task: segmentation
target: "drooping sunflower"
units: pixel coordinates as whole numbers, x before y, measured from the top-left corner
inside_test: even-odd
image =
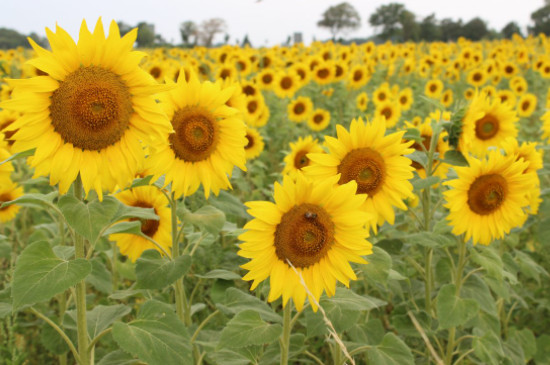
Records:
[[[300,137],[296,142],[292,142],[289,144],[291,151],[285,156],[284,161],[285,165],[283,171],[283,175],[288,175],[295,180],[296,176],[301,173],[303,168],[310,165],[311,162],[307,156],[309,153],[322,153],[324,152],[317,139],[315,139],[311,136],[307,136],[304,138]]]
[[[5,202],[12,201],[24,195],[23,188],[19,186],[8,178],[3,177],[0,181],[0,206]],[[0,209],[0,222],[4,223],[10,221],[15,218],[20,208],[17,204],[14,204],[1,208]]]
[[[477,94],[473,99],[469,107],[463,120],[462,132],[459,142],[459,147],[462,152],[470,152],[478,156],[483,156],[490,147],[501,147],[502,142],[508,137],[515,137],[517,134],[515,123],[518,119],[514,110],[507,104],[502,103],[499,98],[490,98],[483,94]]]
[[[50,176],[50,185],[59,184],[60,193],[64,194],[80,173],[86,193],[92,188],[101,196],[103,190],[113,191],[117,185],[122,188],[132,181],[144,158],[143,144],[150,144],[156,139],[164,139],[171,130],[171,126],[152,95],[166,87],[157,85],[153,79],[138,66],[143,53],[131,51],[137,35],[137,28],[131,31],[121,38],[116,21],[111,23],[107,39],[100,18],[92,35],[83,20],[77,45],[67,32],[58,26],[55,33],[45,29],[52,48],[51,52],[30,41],[38,57],[27,62],[49,75],[10,81],[16,88],[16,97],[1,104],[4,108],[24,112],[23,116],[11,124],[11,129],[20,129],[11,137],[15,141],[12,147],[14,153],[36,148],[34,156],[28,161],[35,170],[35,176]]]
[[[194,73],[188,82],[181,73],[174,88],[159,95],[160,103],[171,122],[175,133],[151,146],[150,163],[150,173],[158,177],[165,174],[165,184],[172,183],[172,190],[179,197],[192,195],[202,183],[207,199],[211,190],[216,196],[221,189],[231,188],[229,178],[235,165],[246,172],[245,159],[246,127],[241,115],[237,109],[227,106],[226,102],[233,93],[232,87],[221,89],[220,83],[200,82]]]
[[[519,116],[522,117],[528,117],[532,115],[536,108],[537,104],[537,99],[536,95],[529,93],[524,93],[519,99],[517,105],[517,111]]]
[[[153,186],[141,186],[135,188],[123,191],[115,195],[118,200],[129,206],[145,208],[153,208],[156,215],[159,216],[159,220],[141,220],[141,232],[155,241],[170,255],[172,243],[171,232],[171,213],[166,196],[157,188]],[[117,233],[109,236],[110,240],[116,242],[122,255],[128,256],[131,261],[135,262],[145,250],[154,249],[162,253],[160,249],[147,239],[138,235]]]
[[[375,118],[369,123],[364,123],[361,118],[352,120],[349,131],[337,124],[337,138],[326,136],[324,141],[329,149],[329,154],[320,154],[312,153],[307,156],[312,162],[309,167],[304,168],[305,175],[320,181],[339,174],[339,184],[344,184],[352,180],[356,181],[358,185],[357,194],[367,193],[367,197],[363,209],[372,214],[374,219],[369,224],[376,233],[377,227],[385,222],[394,223],[395,215],[393,210],[394,206],[404,210],[408,209],[402,200],[412,197],[412,185],[408,180],[412,178],[414,169],[411,165],[411,160],[403,155],[411,153],[415,150],[409,147],[413,142],[401,142],[405,131],[398,132],[386,135],[386,128],[384,118]]]
[[[247,127],[246,132],[246,138],[248,142],[245,148],[245,152],[246,160],[250,160],[258,157],[263,150],[265,145],[262,137],[257,130],[253,128]]]
[[[311,114],[307,121],[308,126],[311,130],[316,131],[320,131],[326,129],[330,124],[331,115],[329,111],[321,108],[316,108]]]
[[[288,104],[287,111],[289,121],[290,120],[298,123],[307,120],[313,110],[313,103],[310,98],[304,96],[300,96]]]
[[[360,209],[366,199],[364,194],[355,195],[357,184],[353,181],[339,186],[335,185],[337,178],[333,177],[321,182],[310,182],[300,175],[295,183],[290,177],[285,177],[282,185],[276,182],[274,188],[274,203],[263,201],[247,202],[248,213],[255,218],[245,225],[246,232],[238,237],[242,241],[238,255],[252,260],[240,267],[249,271],[242,279],[252,281],[251,290],[253,290],[263,281],[270,277],[270,292],[267,299],[270,303],[282,296],[283,307],[291,297],[298,311],[302,310],[307,294],[298,276],[288,262],[301,274],[307,287],[317,302],[324,291],[331,297],[335,294],[336,280],[349,287],[349,280],[356,280],[356,275],[348,262],[367,263],[361,256],[372,254],[372,245],[367,241],[368,231],[364,227],[369,215]],[[313,310],[318,309],[311,297],[310,304]]]
[[[529,203],[526,192],[534,186],[533,174],[524,174],[523,171],[529,166],[527,162],[520,160],[516,161],[514,156],[503,156],[500,151],[492,150],[486,157],[480,160],[473,157],[468,157],[469,167],[455,167],[458,178],[444,183],[452,188],[444,193],[447,202],[446,206],[450,211],[448,217],[449,223],[453,228],[452,232],[457,235],[465,233],[465,240],[472,239],[474,244],[480,243],[484,245],[490,244],[492,240],[501,238],[513,228],[523,224],[526,213],[524,209]]]

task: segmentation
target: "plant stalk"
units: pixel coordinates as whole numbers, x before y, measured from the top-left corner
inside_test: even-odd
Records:
[[[290,300],[285,307],[283,311],[283,330],[282,335],[280,339],[280,348],[281,352],[280,365],[288,365],[288,360],[290,343],[291,325],[291,314],[292,308]]]
[[[189,311],[187,307],[187,301],[185,295],[183,283],[183,277],[176,280],[175,287],[175,292],[176,312],[180,320],[187,326],[191,326],[191,320]],[[178,230],[177,207],[177,200],[174,193],[172,193],[170,201],[171,211],[172,244],[172,254],[173,260],[180,256],[179,244],[178,239]]]

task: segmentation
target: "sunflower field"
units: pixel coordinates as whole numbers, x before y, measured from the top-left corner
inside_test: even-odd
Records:
[[[92,31],[84,21],[76,41],[61,26],[47,30],[48,50],[31,40],[32,50],[0,50],[0,364],[156,365],[201,364],[339,364],[402,365],[412,364],[550,364],[550,122],[550,40],[544,36],[475,42],[460,38],[456,43],[340,44],[330,42],[268,48],[217,47],[134,49],[137,29],[122,35],[114,21],[105,29],[100,18]]]

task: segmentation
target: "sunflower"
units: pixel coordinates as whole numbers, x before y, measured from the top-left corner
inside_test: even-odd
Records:
[[[392,93],[388,83],[382,83],[373,93],[373,102],[377,107],[379,104],[386,103],[390,101],[391,101],[392,95]]]
[[[419,130],[421,139],[421,142],[415,141],[411,147],[420,152],[428,151],[430,148],[431,142],[433,135],[432,120],[429,116],[424,122],[416,126],[410,123],[405,123],[407,128],[415,128]],[[435,152],[439,154],[439,158],[442,159],[447,151],[450,149],[449,145],[447,141],[448,137],[448,133],[444,131],[439,134],[438,140],[435,146]],[[434,160],[433,163],[434,175],[444,179],[450,167],[451,166],[438,160]],[[426,172],[423,166],[414,160],[412,164],[418,174],[422,179],[426,178]],[[439,122],[439,118],[433,118],[437,124]]]
[[[510,105],[512,108],[515,107],[517,101],[517,97],[516,96],[511,90],[504,89],[502,90],[498,90],[496,95],[501,101],[503,103]]]
[[[27,62],[49,74],[28,79],[10,81],[16,88],[17,94],[15,98],[2,103],[3,108],[24,112],[23,116],[11,124],[11,129],[20,129],[12,137],[15,141],[12,147],[14,153],[36,148],[35,155],[28,161],[35,170],[35,176],[50,176],[50,184],[59,184],[60,193],[64,194],[80,172],[85,192],[93,188],[101,198],[103,189],[113,191],[117,185],[122,188],[132,181],[145,156],[142,143],[148,145],[156,139],[165,138],[171,130],[171,126],[152,95],[165,88],[156,84],[154,80],[138,66],[143,53],[131,51],[137,35],[136,28],[121,38],[116,21],[111,23],[108,37],[105,38],[103,26],[100,18],[92,35],[83,20],[77,45],[66,31],[57,26],[56,33],[46,29],[52,52],[45,50],[29,39],[38,57]]]
[[[257,84],[259,88],[266,90],[272,90],[275,83],[275,72],[271,69],[263,69],[263,70],[259,72],[256,76]]]
[[[17,131],[17,129],[12,131],[11,124],[17,120],[22,114],[8,110],[0,110],[0,132],[2,132],[5,139],[10,148],[14,142],[11,138]]]
[[[519,76],[515,76],[510,79],[509,84],[509,88],[514,91],[517,96],[521,95],[526,92],[527,92],[528,88],[528,86],[527,82],[523,77]]]
[[[501,73],[504,77],[509,78],[513,76],[517,73],[518,69],[516,65],[512,62],[509,61],[502,64]]]
[[[259,94],[255,96],[247,96],[245,103],[246,109],[245,107],[244,119],[246,123],[252,126],[256,126],[256,122],[259,118],[264,106],[265,102],[263,96]]]
[[[195,74],[191,75],[189,83],[181,73],[173,89],[159,95],[162,107],[172,123],[175,133],[154,145],[150,157],[150,173],[158,178],[165,173],[165,184],[172,183],[172,190],[178,196],[190,196],[202,185],[207,199],[211,190],[216,196],[221,189],[226,189],[232,187],[229,181],[234,165],[246,171],[245,161],[246,127],[238,110],[224,105],[233,93],[232,88],[222,89],[219,83],[214,84],[208,81],[201,83]]]
[[[333,62],[322,62],[313,69],[312,74],[312,79],[317,83],[321,85],[325,85],[333,82],[335,74],[335,68]]]
[[[300,96],[288,104],[287,111],[289,121],[290,120],[297,123],[305,121],[311,113],[313,109],[313,103],[309,97]]]
[[[488,76],[484,69],[478,68],[479,69],[474,69],[469,72],[467,76],[467,82],[474,87],[480,87],[484,85],[486,83]]]
[[[452,188],[444,193],[447,202],[446,206],[450,211],[447,219],[453,228],[452,232],[457,235],[465,233],[465,240],[472,238],[474,244],[480,243],[484,245],[490,244],[492,240],[501,238],[513,228],[519,226],[524,222],[526,213],[524,209],[529,203],[526,192],[536,185],[532,174],[524,174],[523,171],[528,167],[528,163],[522,160],[516,161],[514,156],[503,156],[499,151],[491,150],[487,157],[480,160],[468,156],[469,167],[455,167],[458,178],[444,183]]]
[[[301,274],[307,287],[315,299],[310,301],[313,311],[317,310],[317,304],[324,290],[328,296],[334,296],[337,280],[349,288],[349,281],[358,279],[348,262],[367,263],[361,256],[372,254],[372,244],[366,240],[369,231],[363,227],[370,216],[360,209],[366,199],[364,194],[355,195],[357,184],[353,181],[339,186],[335,185],[338,178],[334,177],[322,182],[310,182],[302,176],[298,176],[296,183],[290,177],[285,177],[281,186],[277,181],[274,187],[274,203],[263,201],[246,202],[248,213],[255,218],[243,226],[247,231],[238,237],[244,242],[239,245],[238,255],[252,260],[240,267],[249,271],[242,279],[252,281],[251,290],[255,289],[265,279],[270,278],[270,290],[267,301],[271,302],[282,296],[283,307],[291,296],[298,311],[302,310],[307,294],[298,276],[288,262]]]
[[[410,88],[405,88],[399,92],[397,96],[397,100],[402,111],[406,111],[410,109],[413,103],[413,96],[412,89]]]
[[[412,178],[414,169],[411,165],[411,160],[403,155],[411,153],[415,150],[409,147],[413,142],[401,142],[405,131],[385,135],[386,131],[384,119],[375,117],[371,123],[364,123],[361,118],[352,120],[349,131],[337,124],[337,132],[338,138],[325,137],[325,142],[329,149],[329,154],[319,154],[313,153],[306,156],[312,161],[311,166],[305,168],[304,172],[309,176],[319,181],[339,175],[339,184],[344,184],[352,180],[356,181],[358,185],[357,193],[369,195],[362,209],[373,214],[373,220],[369,223],[376,233],[377,227],[386,221],[393,225],[395,217],[392,206],[407,210],[403,200],[412,196],[412,185],[408,180]]]
[[[301,85],[303,86],[307,84],[310,81],[311,77],[311,72],[308,65],[302,62],[298,62],[294,64],[293,64],[291,68],[295,73],[299,76]]]
[[[534,94],[528,93],[524,93],[519,99],[517,105],[517,111],[519,116],[522,117],[528,117],[532,115],[536,108],[537,104],[537,98]]]
[[[153,61],[147,64],[143,67],[157,82],[163,82],[169,73],[169,69],[161,62],[157,60],[158,61]]]
[[[311,153],[325,153],[319,144],[317,139],[315,139],[311,136],[307,136],[304,138],[300,137],[296,142],[292,142],[289,144],[291,151],[285,156],[284,161],[285,165],[283,171],[283,175],[288,175],[295,180],[296,176],[301,173],[303,168],[310,165],[311,162],[307,155]]]
[[[434,99],[438,99],[441,95],[444,86],[442,81],[438,79],[432,79],[427,82],[425,86],[425,92],[424,90],[425,95],[429,97]]]
[[[467,100],[471,100],[474,96],[475,94],[475,90],[472,88],[467,88],[464,92],[464,98]]]
[[[451,89],[448,89],[442,93],[440,100],[441,104],[446,108],[450,107],[452,105],[453,101],[453,93]]]
[[[3,177],[0,181],[0,206],[5,202],[11,201],[23,196],[23,188],[19,186],[13,182],[8,178]],[[6,207],[0,208],[0,222],[4,223],[14,219],[18,212],[20,208],[19,206],[13,204]]]
[[[330,113],[328,110],[317,108],[311,114],[307,121],[309,128],[314,131],[319,131],[323,130],[329,126],[331,117]]]
[[[387,102],[379,103],[377,106],[374,114],[376,118],[381,117],[385,118],[386,122],[386,128],[390,128],[396,125],[400,118],[401,114],[401,110],[398,104],[390,101],[385,101]]]
[[[369,101],[368,96],[366,92],[361,92],[356,98],[356,106],[360,111],[364,111],[367,109],[368,99]]]
[[[171,229],[171,213],[166,196],[157,188],[153,186],[141,186],[135,188],[123,191],[115,195],[118,200],[129,206],[144,208],[153,208],[156,215],[159,216],[159,220],[141,220],[141,232],[155,241],[169,254],[172,246]],[[116,242],[122,254],[129,257],[132,262],[135,262],[145,250],[155,249],[162,253],[162,251],[149,240],[140,236],[132,234],[113,234],[109,236],[110,240]],[[129,219],[131,221],[136,219]]]
[[[478,156],[483,156],[490,147],[500,147],[503,141],[508,137],[514,137],[518,134],[515,123],[518,119],[514,110],[507,104],[503,104],[499,98],[490,99],[485,95],[481,94],[477,94],[473,99],[469,107],[463,120],[462,132],[460,138],[459,147],[462,152],[470,152]]]
[[[358,89],[366,84],[369,80],[369,75],[367,67],[363,65],[355,65],[350,68],[348,75],[348,80],[347,85],[352,89]]]
[[[246,160],[250,160],[258,157],[264,148],[264,142],[262,137],[257,130],[253,128],[247,127],[246,132],[246,138],[248,142],[245,148],[245,152]]]
[[[296,92],[300,87],[300,78],[294,71],[286,72],[281,71],[276,74],[274,89],[275,94],[280,98],[289,98],[293,97]]]

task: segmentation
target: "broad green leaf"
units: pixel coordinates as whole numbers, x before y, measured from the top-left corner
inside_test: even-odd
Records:
[[[470,250],[471,259],[486,270],[488,275],[489,275],[500,281],[502,280],[503,274],[503,265],[502,261],[500,257],[495,251],[492,247],[479,248],[475,247]]]
[[[212,359],[214,360],[216,364],[225,365],[247,365],[251,364],[251,359],[241,352],[245,350],[246,352],[247,348],[243,349],[222,349],[211,354]]]
[[[111,272],[107,269],[105,265],[100,258],[96,257],[91,259],[92,269],[91,274],[86,278],[86,282],[87,282],[93,286],[98,290],[104,293],[109,294],[113,291],[112,281],[112,277]]]
[[[379,365],[414,365],[414,358],[410,349],[401,339],[391,332],[385,335],[380,345],[372,348],[367,351],[369,363]]]
[[[417,179],[412,182],[413,188],[416,190],[422,190],[427,188],[440,182],[442,180],[437,176],[430,176],[423,179]]]
[[[550,364],[550,335],[546,334],[542,334],[537,338],[536,342],[536,346],[537,350],[534,359],[537,365],[546,365]]]
[[[41,206],[53,206],[54,199],[58,196],[58,192],[56,191],[47,194],[30,193],[19,197],[11,201],[4,202],[0,207],[3,208],[16,204],[22,206],[28,206],[32,207]]]
[[[50,299],[55,295],[64,291],[75,285],[86,277],[91,271],[91,263],[84,259],[79,259],[67,261],[57,257],[50,246],[47,242],[41,241],[29,245],[21,254],[17,260],[14,274],[12,290],[13,300],[13,306],[15,310],[25,305],[29,305]]]
[[[300,333],[294,333],[296,334],[291,334],[289,342],[289,350],[288,359],[290,364],[298,362],[298,359],[294,360],[294,358],[304,352],[307,348],[304,346],[305,340],[305,336]],[[280,364],[280,346],[279,341],[272,341],[266,349],[261,358],[259,364],[260,365]]]
[[[12,244],[11,244],[8,242],[0,242],[0,258],[6,259],[10,258],[12,251]]]
[[[518,342],[523,350],[524,356],[524,361],[527,362],[536,354],[537,350],[537,346],[536,339],[533,333],[530,329],[526,328],[519,330],[513,327],[509,329],[509,333],[508,337],[513,338]]]
[[[92,311],[87,311],[87,327],[90,338],[94,338],[100,333],[108,328],[113,323],[117,320],[121,318],[131,312],[131,308],[128,306],[120,304],[110,306],[98,305],[91,310]]]
[[[332,297],[322,297],[320,304],[324,306],[324,303],[329,302],[336,305],[343,310],[351,310],[355,311],[370,310],[386,305],[387,303],[377,298],[372,297],[364,295],[359,295],[355,293],[351,290],[342,288],[336,288],[336,294]]]
[[[491,314],[496,315],[497,311],[496,302],[492,295],[490,290],[486,283],[480,278],[475,274],[470,276],[464,284],[461,290],[463,298],[470,298],[475,300],[480,306],[481,310]]]
[[[540,275],[548,277],[549,275],[547,271],[541,266],[534,261],[529,255],[525,253],[520,251],[516,251],[515,253],[517,264],[518,262],[519,270],[520,272],[527,277],[536,280],[540,285]]]
[[[16,153],[12,155],[8,158],[0,162],[0,166],[11,161],[28,157],[34,155],[35,150],[34,148],[28,150]]]
[[[413,161],[418,163],[424,168],[426,168],[428,162],[428,158],[426,153],[422,151],[415,151],[411,154],[405,156],[409,158]]]
[[[141,230],[141,222],[138,220],[134,221],[127,221],[118,223],[113,225],[104,231],[103,236],[107,236],[113,234],[121,233],[132,234],[142,236],[143,234]]]
[[[417,337],[420,338],[420,333],[414,325],[412,321],[410,316],[406,313],[402,314],[394,314],[390,317],[391,319],[391,323],[395,328],[400,335],[405,336]],[[411,311],[415,318],[428,335],[430,337],[432,330],[432,318],[427,312],[423,311]]]
[[[193,359],[189,335],[184,325],[178,318],[172,308],[164,303],[155,300],[151,300],[142,305],[137,319],[128,323],[118,322],[114,323],[112,334],[114,339],[123,351],[138,357],[141,360],[151,365],[186,364],[193,364]]]
[[[387,282],[392,264],[391,256],[387,252],[380,248],[374,245],[372,254],[368,256],[368,261],[369,263],[365,265],[361,265],[362,270],[365,275],[368,282],[372,282],[384,284]]]
[[[135,359],[130,355],[126,353],[121,350],[117,350],[110,353],[105,356],[101,359],[97,365],[136,365],[140,363],[140,361]]]
[[[469,166],[468,162],[462,153],[458,151],[454,150],[450,150],[445,153],[443,161],[444,162],[451,165],[456,166]]]
[[[482,335],[480,334],[473,339],[473,344],[474,354],[485,364],[492,364],[496,365],[500,363],[499,359],[503,357],[504,353],[500,339],[495,333],[491,331],[487,331]]]
[[[338,333],[344,332],[350,329],[355,325],[359,319],[361,312],[357,310],[344,310],[334,303],[330,302],[325,302],[321,304],[328,318],[332,323]],[[310,337],[319,336],[328,333],[327,326],[320,311],[314,312],[311,310],[306,310],[306,318],[307,336]]]
[[[9,303],[4,302],[0,302],[0,319],[2,319],[11,314],[12,312],[12,305]]]
[[[57,245],[59,246],[54,246],[52,249],[56,256],[64,260],[69,260],[75,257],[75,250],[74,246],[65,246]]]
[[[195,212],[186,212],[183,216],[183,221],[186,223],[190,223],[197,226],[202,229],[205,229],[208,233],[216,234],[221,231],[223,227],[226,220],[224,212],[210,205],[207,205],[200,208]]]
[[[454,284],[447,284],[442,286],[437,296],[437,310],[439,322],[439,326],[441,329],[445,329],[459,326],[464,324],[477,315],[479,309],[479,305],[474,299],[465,299],[461,298],[456,295],[456,288]]]
[[[191,256],[187,255],[180,256],[173,260],[170,260],[166,257],[161,257],[161,254],[156,250],[146,250],[136,262],[136,267],[137,287],[147,289],[161,289],[169,285],[187,273],[191,265]]]
[[[154,176],[150,175],[142,178],[138,178],[133,181],[130,187],[130,189],[136,188],[137,187],[150,185],[151,181],[153,177]]]
[[[357,343],[361,343],[367,345],[375,345],[379,344],[382,340],[385,333],[386,332],[382,323],[381,319],[377,318],[372,318],[366,323],[359,323],[355,325],[347,332],[352,340]]]
[[[232,215],[243,218],[247,218],[247,215],[244,204],[235,196],[232,194],[222,190],[218,196],[211,195],[209,199],[208,198],[208,203],[229,215]]]
[[[424,232],[420,233],[414,233],[403,237],[404,240],[411,245],[420,245],[425,247],[436,248],[441,248],[453,245],[455,244],[455,240],[452,239],[445,235],[435,233],[431,232]]]
[[[253,310],[245,310],[237,314],[227,323],[226,327],[222,330],[219,345],[220,348],[238,348],[253,345],[260,345],[270,343],[277,340],[280,336],[282,332],[282,327],[278,324],[270,324],[262,320],[259,313]]]
[[[218,303],[217,307],[225,313],[228,314],[237,314],[246,310],[253,310],[260,315],[263,320],[274,322],[281,322],[282,320],[281,316],[273,311],[271,307],[256,297],[253,296],[238,289],[232,287],[225,290],[225,298],[222,303]]]
[[[413,140],[418,142],[422,142],[423,138],[422,138],[419,130],[415,128],[407,128],[405,133],[402,138],[406,140]]]
[[[59,355],[69,352],[70,349],[66,343],[56,330],[47,323],[43,322],[43,323],[40,329],[40,339],[43,346],[50,352],[54,354]],[[49,318],[54,322],[59,325],[57,318]]]
[[[220,269],[215,269],[203,275],[194,275],[197,277],[207,279],[215,279],[232,280],[236,280],[241,279],[241,275],[231,271]]]

